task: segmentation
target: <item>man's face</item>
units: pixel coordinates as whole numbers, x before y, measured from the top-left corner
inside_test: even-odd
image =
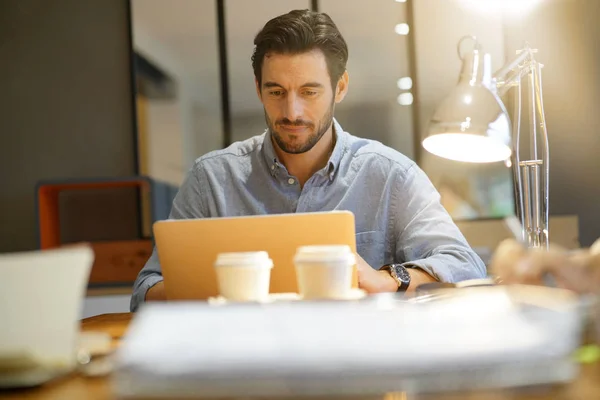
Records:
[[[335,102],[339,102],[345,94],[345,89],[343,95],[334,95],[324,54],[319,50],[314,50],[309,52],[297,54],[269,54],[265,56],[262,68],[262,84],[260,88],[257,81],[257,92],[263,104],[267,124],[278,147],[286,153],[295,154],[305,153],[311,149],[329,129],[332,123]]]

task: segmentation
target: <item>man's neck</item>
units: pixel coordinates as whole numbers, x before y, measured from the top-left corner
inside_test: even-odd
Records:
[[[321,169],[327,164],[333,149],[335,142],[335,138],[333,132],[333,124],[310,151],[299,154],[290,154],[281,150],[277,144],[273,140],[273,146],[279,159],[286,168],[289,174],[296,177],[299,181],[302,188],[308,180],[313,174]]]

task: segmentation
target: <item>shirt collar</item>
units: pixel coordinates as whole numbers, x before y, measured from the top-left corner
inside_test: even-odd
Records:
[[[328,162],[327,167],[327,171],[329,175],[329,179],[332,180],[338,168],[342,158],[347,149],[347,134],[334,117],[333,122],[333,127],[335,138],[335,145]],[[267,129],[264,136],[262,151],[265,160],[272,176],[275,176],[277,172],[283,165],[279,160],[275,152],[271,138],[271,133],[269,129]]]
[[[334,148],[328,162],[328,168],[330,176],[330,179],[333,179],[334,174],[338,169],[343,156],[347,150],[347,137],[348,135],[343,129],[336,119],[333,119],[333,123],[334,133],[336,140]]]

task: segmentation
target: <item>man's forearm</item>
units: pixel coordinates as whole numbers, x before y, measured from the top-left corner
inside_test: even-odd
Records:
[[[160,281],[150,288],[146,293],[145,297],[145,301],[165,301],[166,299],[166,295],[164,287],[164,282]]]
[[[407,292],[411,292],[416,291],[416,288],[420,285],[428,283],[437,282],[438,280],[425,271],[418,268],[406,268],[411,277],[411,281],[409,287],[407,288]]]
[[[421,270],[430,275],[435,277],[442,282],[446,282],[455,283],[463,280],[484,278],[487,273],[485,265],[475,252],[466,247],[461,249],[442,249],[437,253],[421,259],[413,259],[405,263],[406,268]]]
[[[357,253],[357,268],[359,283],[359,287],[370,293],[395,292],[398,290],[398,282],[392,277],[388,271],[374,269]],[[406,292],[415,291],[418,286],[424,283],[434,282],[438,280],[423,270],[416,268],[406,268],[411,277],[411,282]]]

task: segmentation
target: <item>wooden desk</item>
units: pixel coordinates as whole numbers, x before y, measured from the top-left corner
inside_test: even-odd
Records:
[[[372,397],[368,399],[389,400],[522,400],[575,400],[600,399],[600,363],[584,366],[578,379],[569,385],[551,386],[505,391],[480,391],[468,393],[460,393],[433,395],[408,396],[403,393],[397,393]],[[38,388],[4,392],[0,390],[0,399],[45,400],[64,400],[74,399],[101,400],[114,399],[108,378],[87,378],[74,375],[42,386]],[[122,338],[133,315],[125,312],[124,314],[107,314],[89,318],[82,321],[82,331],[101,331],[109,333],[112,337],[114,345],[118,346],[120,338]],[[309,400],[318,400],[314,397]]]
[[[102,400],[113,399],[109,382],[107,378],[88,378],[74,374],[47,384],[38,388],[9,391],[4,392],[0,390],[0,399],[45,400],[71,400],[69,399]],[[131,320],[133,314],[127,313],[121,314],[107,314],[89,318],[82,321],[82,331],[101,331],[110,334],[113,339],[113,346],[118,346],[120,340],[123,336]]]

